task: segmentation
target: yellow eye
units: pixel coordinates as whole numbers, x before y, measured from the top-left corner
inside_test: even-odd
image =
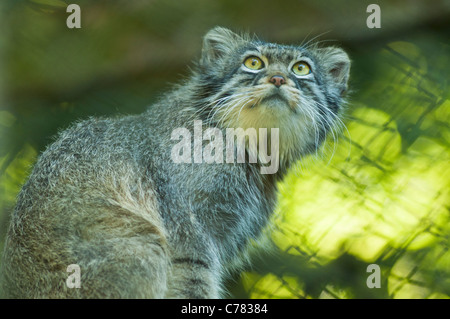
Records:
[[[305,62],[296,62],[292,68],[293,73],[299,76],[303,76],[307,75],[311,73],[311,70],[309,64]]]
[[[245,59],[244,64],[248,69],[255,70],[263,69],[264,65],[263,61],[259,58],[255,56],[252,56]]]

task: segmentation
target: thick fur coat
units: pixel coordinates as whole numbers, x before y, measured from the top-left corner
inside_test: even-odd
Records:
[[[320,48],[311,45],[287,46],[268,43],[246,36],[241,36],[223,28],[215,28],[205,35],[201,60],[189,78],[140,115],[99,119],[93,118],[75,124],[63,132],[40,156],[18,197],[6,240],[1,269],[1,292],[3,297],[16,298],[218,298],[224,296],[223,281],[230,268],[237,265],[250,240],[257,238],[269,220],[276,203],[276,185],[293,163],[317,149],[329,131],[338,124],[351,64],[346,53],[339,48]],[[173,129],[181,127],[192,131],[194,120],[201,120],[205,129],[215,127],[225,134],[225,128],[279,128],[279,168],[275,174],[261,174],[262,163],[174,163],[171,153],[175,143],[172,136]],[[67,267],[72,264],[79,265],[81,272],[80,288],[69,288],[65,282],[68,276]],[[304,76],[296,76],[292,71],[292,64],[303,60],[312,71]],[[263,67],[253,70],[242,64],[250,56],[255,56],[263,62]],[[284,78],[280,86],[274,86],[274,75]],[[209,141],[203,141],[203,149]]]

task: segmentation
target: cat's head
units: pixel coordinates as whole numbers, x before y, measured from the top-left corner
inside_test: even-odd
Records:
[[[238,35],[225,28],[217,27],[208,32],[204,38],[202,53],[197,79],[200,83],[199,95],[203,102],[202,114],[205,119],[221,127],[246,128],[279,128],[280,142],[280,161],[289,164],[303,156],[316,150],[324,140],[328,132],[332,130],[340,120],[350,69],[350,59],[342,49],[334,47],[321,48],[313,45],[299,46],[268,43],[243,35]]]

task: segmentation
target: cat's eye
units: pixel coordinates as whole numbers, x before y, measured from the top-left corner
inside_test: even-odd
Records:
[[[311,69],[308,63],[301,61],[296,63],[295,63],[292,68],[293,73],[298,76],[303,76],[307,75],[311,73]]]
[[[264,66],[264,62],[259,58],[255,56],[251,56],[247,58],[246,58],[244,62],[244,66],[251,70],[259,70],[263,68]]]

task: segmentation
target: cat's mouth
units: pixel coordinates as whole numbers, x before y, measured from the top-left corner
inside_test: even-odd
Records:
[[[282,103],[287,104],[288,102],[288,100],[281,94],[277,92],[264,97],[261,101],[261,103],[270,104],[278,104]]]
[[[263,105],[268,108],[276,110],[285,110],[289,109],[295,112],[295,108],[293,107],[292,102],[281,90],[277,89],[276,90],[272,90],[265,95],[261,100],[260,105]]]
[[[261,104],[267,104],[271,105],[272,104],[277,105],[281,104],[284,105],[289,104],[289,101],[279,89],[275,90],[270,90],[270,92],[263,97],[261,101]]]

